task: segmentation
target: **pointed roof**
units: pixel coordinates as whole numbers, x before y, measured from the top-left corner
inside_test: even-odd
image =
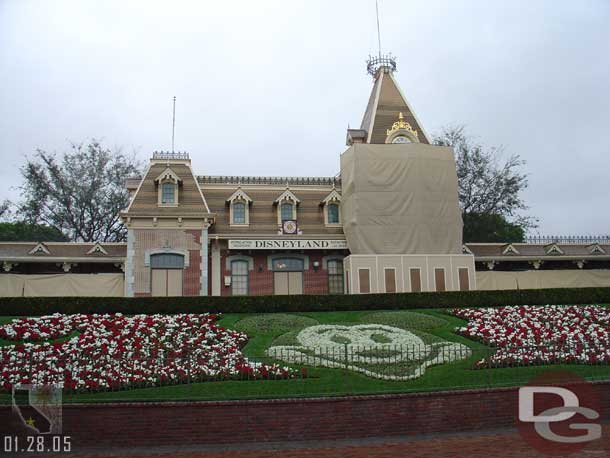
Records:
[[[48,255],[51,254],[49,249],[48,248],[45,243],[41,242],[38,242],[36,246],[29,251],[28,254],[32,255],[39,254],[44,254]]]
[[[283,201],[291,201],[297,204],[301,202],[292,192],[288,187],[287,187],[285,191],[279,196],[275,199],[274,203],[277,204],[281,203]]]
[[[170,153],[165,154],[155,153],[127,209],[120,214],[125,217],[146,216],[182,216],[205,217],[210,213],[208,205],[191,168],[190,159]],[[158,206],[158,181],[166,178],[172,179],[180,184],[178,206],[162,208]]]
[[[409,123],[418,134],[419,141],[426,144],[430,143],[429,137],[422,126],[398,85],[390,68],[384,66],[379,68],[376,74],[374,84],[360,128],[368,133],[366,143],[384,144],[387,137],[387,131],[392,128],[393,123],[399,118],[399,114],[402,113],[405,121]]]
[[[234,201],[235,200],[242,200],[252,204],[253,201],[248,195],[245,191],[243,191],[240,185],[237,190],[226,200],[229,203]]]

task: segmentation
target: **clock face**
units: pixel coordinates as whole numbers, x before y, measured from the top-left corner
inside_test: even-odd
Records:
[[[288,234],[293,234],[297,233],[297,225],[296,221],[292,220],[287,220],[282,223],[283,233]]]
[[[397,144],[409,143],[411,142],[409,138],[405,136],[401,135],[399,135],[392,140],[392,143]]]

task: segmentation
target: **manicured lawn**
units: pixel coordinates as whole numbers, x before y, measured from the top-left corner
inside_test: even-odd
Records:
[[[388,325],[412,331],[427,343],[441,339],[466,345],[473,353],[469,358],[451,363],[428,367],[424,375],[417,379],[406,381],[391,381],[368,377],[345,369],[306,368],[306,377],[287,380],[271,380],[207,382],[84,394],[69,394],[64,396],[64,402],[191,400],[213,400],[313,396],[337,396],[351,394],[368,394],[461,389],[497,386],[519,386],[549,367],[537,366],[485,369],[473,369],[474,363],[490,355],[493,350],[481,343],[470,340],[454,333],[454,327],[465,325],[465,321],[449,315],[442,310],[419,310],[415,312],[371,312],[365,311],[343,312],[325,312],[269,315],[261,318],[246,314],[226,314],[218,322],[225,327],[247,332],[250,338],[244,350],[245,355],[252,360],[264,362],[275,362],[265,355],[265,350],[272,345],[290,345],[300,329],[317,324],[337,324],[346,325],[372,323]],[[556,365],[552,369],[567,369],[588,379],[610,379],[610,366]],[[1,394],[0,402],[10,402],[9,395]],[[10,345],[15,343],[0,340],[0,345]],[[5,317],[0,319],[0,324],[11,319]]]

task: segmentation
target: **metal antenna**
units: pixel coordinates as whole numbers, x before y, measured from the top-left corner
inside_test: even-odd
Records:
[[[176,96],[174,96],[173,99],[173,112],[172,129],[172,133],[171,150],[173,154],[174,152],[174,148],[175,128],[175,114],[176,100]]]
[[[377,25],[378,45],[378,53],[380,59],[381,57],[381,45],[380,30],[379,13],[378,0],[376,0],[376,17]]]

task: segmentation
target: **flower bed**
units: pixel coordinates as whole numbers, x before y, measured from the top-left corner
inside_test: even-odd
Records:
[[[467,325],[456,329],[459,334],[498,348],[492,356],[477,363],[477,367],[501,367],[519,365],[557,364],[561,363],[574,364],[610,364],[610,309],[599,306],[509,306],[511,307],[472,309],[451,309],[449,313],[469,321]]]
[[[307,327],[299,332],[296,338],[299,345],[280,345],[270,347],[266,352],[270,357],[291,363],[332,368],[343,368],[379,379],[401,381],[414,379],[423,375],[427,367],[459,360],[471,356],[471,350],[462,344],[444,341],[426,345],[421,338],[411,332],[395,327],[379,324],[348,325],[319,325]]]
[[[73,391],[92,391],[151,386],[192,381],[255,378],[288,378],[294,374],[290,369],[276,365],[266,365],[249,361],[243,355],[240,350],[247,341],[247,335],[215,325],[216,316],[211,314],[141,315],[126,317],[121,314],[107,315],[55,315],[31,319],[17,319],[0,327],[0,338],[27,343],[0,347],[0,387],[6,390],[17,384],[58,385]],[[80,333],[61,343],[27,342],[70,336],[74,332]]]

